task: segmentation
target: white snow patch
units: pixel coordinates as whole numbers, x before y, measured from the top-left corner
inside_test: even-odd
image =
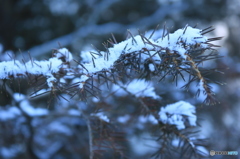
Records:
[[[158,124],[158,120],[152,115],[149,115],[145,116],[141,115],[141,117],[140,115],[138,119],[140,122],[141,123],[143,124],[149,122],[155,125]]]
[[[153,87],[151,82],[146,82],[148,81],[135,79],[128,84],[120,86],[118,85],[113,85],[112,91],[118,96],[124,96],[128,95],[128,91],[129,92],[137,97],[151,97],[155,99],[161,98],[154,92],[154,87]],[[122,88],[126,88],[127,92]]]
[[[101,120],[106,121],[104,122],[109,122],[110,121],[108,117],[102,112],[97,112],[99,113],[92,113],[91,116],[93,116],[97,117]]]
[[[59,49],[57,53],[55,54],[57,58],[65,57],[67,59],[65,60],[69,62],[73,59],[72,54],[67,50],[69,49],[64,48],[60,48],[62,49]]]
[[[0,112],[0,120],[3,121],[10,120],[16,118],[16,117],[21,115],[21,112],[17,107],[13,106],[15,107],[10,107],[7,109],[2,109],[1,107]]]
[[[66,135],[71,136],[72,134],[72,133],[71,129],[67,126],[57,121],[50,123],[49,126],[49,131],[51,131],[65,134]]]
[[[64,66],[63,64],[62,66],[62,60],[59,59],[60,57],[65,56],[67,61],[73,60],[72,59],[72,55],[66,48],[62,48],[61,50],[60,48],[58,53],[56,53],[56,57],[51,58],[48,60],[41,61],[37,61],[31,60],[23,64],[17,60],[8,61],[4,61],[0,62],[0,69],[1,67],[0,74],[0,79],[9,79],[11,75],[15,77],[20,77],[27,76],[27,74],[40,75],[46,76],[48,78],[47,81],[49,87],[52,87],[56,79],[53,77],[52,73],[54,73],[58,72],[60,68]]]
[[[91,58],[91,62],[82,65],[88,70],[87,72],[84,68],[83,72],[91,74],[102,70],[103,69],[108,69],[112,67],[115,61],[119,58],[122,53],[129,53],[142,50],[142,48],[147,48],[150,50],[154,49],[153,48],[153,46],[149,45],[145,45],[140,35],[138,35],[133,38],[130,38],[117,44],[116,44],[111,48],[109,48],[109,51],[108,58],[107,58],[103,56],[99,56],[94,59],[94,64],[92,61],[92,57],[88,57],[90,53],[84,52],[82,53],[82,57],[84,60],[85,61],[90,61],[89,58]],[[149,56],[144,54],[142,54],[142,59],[149,58]],[[100,53],[103,55],[106,53],[102,52]],[[150,41],[152,41],[151,38]]]
[[[81,62],[84,63],[88,63],[92,61],[93,55],[95,58],[99,58],[100,56],[94,53],[98,53],[96,52],[98,51],[94,50],[91,49],[87,51],[85,50],[86,51],[81,51],[81,54],[80,55],[82,59]],[[91,54],[92,52],[92,56]]]
[[[149,63],[149,68],[151,72],[154,72],[155,70],[155,66],[151,63],[150,65]]]
[[[74,109],[70,109],[69,111],[68,109],[68,114],[74,116],[80,116],[81,114],[79,110]]]
[[[43,108],[35,108],[30,105],[29,101],[25,100],[23,100],[20,104],[21,109],[29,115],[33,117],[35,116],[39,116],[46,115],[48,114],[48,110]]]
[[[130,115],[127,114],[123,116],[119,116],[117,119],[118,122],[124,124],[125,122],[126,124],[129,119],[130,119]]]
[[[16,102],[19,102],[25,99],[25,95],[19,93],[15,93],[14,92],[13,97]]]
[[[207,41],[207,37],[202,36],[201,34],[201,30],[187,26],[186,27],[182,29],[178,29],[178,30],[171,34],[169,32],[169,35],[162,38],[159,38],[157,41],[158,45],[159,45],[162,47],[167,48],[172,51],[176,51],[178,54],[182,56],[182,58],[186,59],[187,48],[185,48],[182,46],[181,45],[181,41],[187,44],[188,45],[193,45],[199,43],[203,43]],[[201,44],[202,47],[206,47],[209,45],[205,44]]]
[[[185,115],[188,121],[191,126],[196,126],[196,122],[197,118],[195,114],[196,113],[195,108],[194,106],[188,103],[183,101],[180,101],[175,103],[167,105],[166,107],[162,107],[159,113],[160,119],[164,124],[176,125],[176,126],[179,130],[184,129],[185,129],[185,125],[184,124],[185,121],[184,118]]]

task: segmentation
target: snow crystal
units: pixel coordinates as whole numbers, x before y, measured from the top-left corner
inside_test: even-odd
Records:
[[[176,125],[176,126],[179,130],[184,129],[185,129],[184,121],[184,117],[185,115],[188,120],[189,124],[192,126],[196,126],[196,121],[197,119],[195,113],[195,107],[192,105],[188,103],[183,101],[180,101],[175,103],[167,105],[166,107],[162,107],[159,113],[160,119],[164,124],[167,124]]]
[[[128,95],[128,93],[129,92],[134,95],[137,97],[151,97],[155,99],[159,98],[159,97],[154,91],[154,87],[153,87],[151,82],[146,82],[148,81],[135,79],[128,84],[121,86],[123,87],[122,89],[121,87],[117,85],[113,85],[112,91],[118,96],[124,96]],[[126,89],[128,92],[125,91],[123,88],[127,88]]]

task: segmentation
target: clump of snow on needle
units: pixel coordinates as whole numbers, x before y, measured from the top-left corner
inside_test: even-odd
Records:
[[[69,62],[73,59],[72,54],[67,50],[69,49],[63,48],[60,49],[58,49],[56,54],[55,52],[55,55],[58,59],[63,58],[65,58],[66,61]]]
[[[135,42],[133,42],[133,38],[130,38],[126,40],[114,45],[113,47],[108,49],[109,53],[107,54],[109,54],[107,59],[102,56],[98,56],[94,58],[93,57],[94,62],[86,63],[85,62],[84,67],[87,69],[82,71],[85,73],[90,73],[88,74],[95,73],[102,70],[103,69],[110,69],[114,64],[114,62],[118,60],[121,54],[125,54],[130,53],[135,51],[139,51],[144,47],[149,49],[149,50],[153,49],[153,46],[148,44],[144,44],[144,43],[142,40],[140,35],[138,35],[134,37]],[[83,61],[89,61],[89,56],[85,55],[81,55],[81,56],[83,59]],[[81,52],[84,54],[90,54],[91,52],[92,51],[88,52]],[[147,56],[142,56],[143,60],[149,57]],[[103,51],[99,52],[103,55],[104,55],[104,52]]]
[[[160,119],[160,121],[164,123],[165,124],[176,125],[177,129],[182,130],[180,129],[185,129],[185,127],[184,122],[185,124],[185,119],[186,117],[190,125],[191,126],[196,126],[196,122],[197,118],[195,114],[196,112],[195,107],[192,105],[188,103],[183,101],[180,101],[175,103],[167,105],[166,107],[162,107],[159,113]]]
[[[72,54],[65,48],[63,48],[56,51],[59,51],[53,55],[55,56],[49,59],[50,60],[36,61],[31,59],[31,60],[25,63],[22,63],[17,60],[8,61],[4,61],[0,63],[0,79],[8,79],[11,77],[17,78],[20,77],[27,76],[27,74],[38,75],[42,75],[46,77],[47,79],[47,83],[49,87],[52,87],[54,82],[56,81],[55,76],[54,78],[53,73],[57,73],[62,67],[65,67],[64,61],[70,62],[72,59]],[[65,58],[64,59],[64,60],[61,59]]]
[[[201,47],[205,48],[209,46],[208,45],[203,43],[207,42],[208,38],[204,36],[201,34],[201,30],[187,26],[185,28],[181,29],[179,29],[173,33],[166,36],[157,40],[158,45],[164,48],[167,48],[172,51],[176,51],[182,58],[186,59],[187,50],[189,49],[189,48],[182,46],[182,42],[186,44],[186,46],[198,44],[201,44]]]

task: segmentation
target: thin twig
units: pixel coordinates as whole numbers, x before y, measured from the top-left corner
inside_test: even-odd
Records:
[[[89,159],[93,159],[94,154],[93,149],[93,143],[92,130],[89,118],[87,120],[88,133],[89,137],[89,151],[90,155],[89,153]]]

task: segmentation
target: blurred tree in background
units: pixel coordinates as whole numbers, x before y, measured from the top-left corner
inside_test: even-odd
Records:
[[[201,130],[204,137],[208,138],[209,150],[224,151],[236,151],[240,152],[240,123],[240,55],[239,57],[240,43],[240,2],[236,0],[163,0],[78,0],[10,0],[6,1],[0,1],[0,42],[1,62],[9,58],[9,56],[14,56],[20,60],[23,56],[27,58],[29,52],[33,58],[42,59],[48,58],[52,54],[51,50],[61,47],[67,47],[76,57],[80,57],[82,51],[91,49],[93,45],[100,50],[104,50],[103,42],[108,40],[112,33],[116,38],[118,42],[126,40],[128,28],[135,35],[138,31],[145,32],[149,30],[153,30],[159,24],[161,30],[165,23],[171,33],[172,32],[187,25],[192,26],[197,25],[198,28],[203,29],[209,26],[213,25],[215,30],[209,34],[214,37],[223,36],[222,40],[215,43],[221,46],[218,50],[220,55],[224,56],[223,58],[207,63],[210,68],[215,67],[226,73],[224,75],[214,74],[207,75],[209,78],[226,82],[226,85],[222,86],[214,85],[216,96],[220,103],[214,106],[202,106],[201,102],[194,98],[194,92],[187,93],[182,90],[176,89],[174,84],[168,82],[159,84],[159,88],[155,88],[165,100],[160,104],[164,105],[181,99],[185,99],[193,104],[197,106],[199,122],[202,127]],[[27,151],[31,154],[13,154],[8,158],[30,158],[34,156],[42,158],[46,157],[61,158],[68,157],[73,158],[77,158],[81,155],[77,153],[80,148],[83,151],[89,151],[86,145],[88,139],[86,121],[76,118],[49,116],[45,118],[43,123],[39,123],[37,119],[33,121],[27,121],[39,126],[34,130],[25,130],[33,134],[26,134],[24,128],[18,128],[14,123],[2,124],[0,132],[1,137],[0,146],[0,154],[4,157],[4,151],[3,146],[7,146],[6,144],[26,142],[25,137],[30,141],[26,148],[27,150],[34,140],[30,136],[45,136],[48,140],[50,146],[47,150],[43,145],[34,145],[40,152]],[[66,124],[69,128],[69,132],[58,133],[58,135],[54,135],[54,129],[51,134],[43,131],[49,125],[52,118],[59,118],[59,120],[72,120],[73,127]],[[49,97],[44,96],[30,101],[40,108],[44,108],[49,107],[49,110],[56,109],[50,104],[45,104]],[[31,91],[24,80],[16,82],[12,88],[20,93],[27,94]],[[11,99],[6,91],[2,90],[0,101],[0,106],[3,106],[12,104]],[[137,147],[131,155],[134,157],[138,156],[146,157],[149,152],[143,153]],[[127,98],[115,105],[130,105]],[[60,140],[64,145],[53,144],[52,140]],[[137,138],[130,138],[132,142],[140,145]],[[42,152],[46,152],[46,156],[35,156]],[[229,156],[215,156],[212,158],[226,158]],[[60,105],[64,108],[64,101],[59,101]],[[116,113],[124,111],[117,107]],[[86,154],[82,154],[81,158],[87,158]],[[133,111],[131,105],[127,111]],[[11,132],[15,128],[17,135]],[[132,145],[124,145],[127,147],[135,147]],[[78,138],[86,137],[85,141]],[[167,88],[163,91],[160,87]],[[56,154],[49,154],[54,151]],[[96,122],[96,124],[105,124]],[[82,134],[79,137],[80,130]],[[26,125],[25,129],[29,129]]]

